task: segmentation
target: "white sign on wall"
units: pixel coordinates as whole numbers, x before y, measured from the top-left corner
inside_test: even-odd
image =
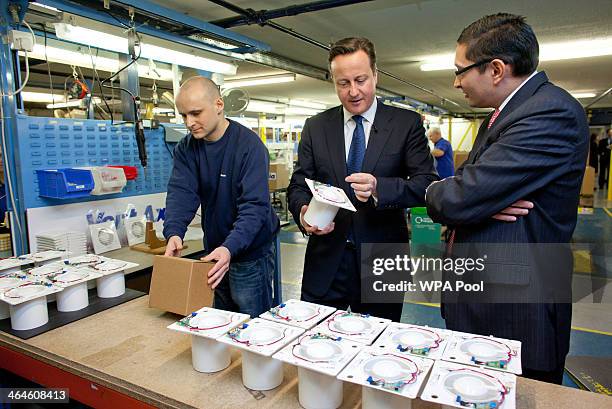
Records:
[[[146,216],[148,220],[152,220],[157,223],[156,228],[161,230],[161,225],[165,217],[165,210],[166,192],[153,194],[116,198],[98,201],[84,202],[62,205],[27,209],[26,213],[28,228],[28,238],[30,249],[35,252],[36,242],[36,235],[45,232],[72,231],[87,233],[89,224],[113,221],[119,228],[123,219],[129,211],[129,217],[139,217]],[[200,223],[200,217],[196,216],[192,223]]]

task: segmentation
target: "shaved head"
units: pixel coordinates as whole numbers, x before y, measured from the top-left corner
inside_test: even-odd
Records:
[[[220,97],[219,87],[211,80],[205,77],[201,76],[195,76],[186,80],[181,86],[177,95],[177,99],[184,93],[199,93],[199,95],[204,97],[210,100],[213,100]]]
[[[217,85],[209,79],[201,76],[196,76],[188,79],[181,86],[176,96],[175,102],[178,110],[182,117],[184,122],[196,139],[204,139],[210,141],[218,140],[223,134],[229,123],[224,116],[224,104]]]

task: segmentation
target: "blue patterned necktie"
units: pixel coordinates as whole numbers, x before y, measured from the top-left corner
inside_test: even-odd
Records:
[[[359,115],[356,115],[352,117],[356,124],[351,143],[347,163],[347,175],[352,175],[350,174],[361,172],[364,157],[366,149],[365,137],[365,133],[363,125],[363,117]]]

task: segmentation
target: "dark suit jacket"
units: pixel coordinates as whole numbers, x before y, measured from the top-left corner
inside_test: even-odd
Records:
[[[454,178],[446,179],[429,187],[426,200],[429,214],[434,221],[447,224],[456,230],[455,244],[466,243],[569,243],[576,225],[579,194],[588,152],[589,134],[585,113],[580,104],[566,92],[550,83],[545,73],[541,72],[532,77],[513,97],[488,131],[489,117],[481,125],[471,153]],[[443,305],[443,314],[450,329],[521,340],[523,344],[523,365],[529,369],[551,371],[563,364],[568,351],[571,320],[571,304],[502,304],[448,303]],[[555,255],[561,270],[545,272],[546,267],[536,263],[524,252],[525,246],[509,246],[506,254],[497,254],[497,259],[487,261],[494,263],[490,279],[495,283],[518,286],[546,285],[551,273],[568,285],[573,267],[571,253],[567,251]],[[492,216],[521,198],[532,201],[535,205],[528,215],[513,223],[495,221]],[[548,278],[537,280],[543,272]]]
[[[312,195],[304,179],[307,178],[342,188],[352,200],[357,209],[356,213],[341,209],[335,217],[335,230],[327,235],[310,237],[307,248],[302,284],[302,292],[314,297],[321,297],[327,292],[339,267],[349,232],[352,226],[357,247],[362,243],[408,243],[408,235],[405,208],[424,205],[424,193],[427,186],[437,178],[421,119],[417,113],[388,106],[378,102],[377,109],[362,167],[362,172],[373,174],[377,179],[378,206],[374,206],[373,199],[366,203],[357,201],[345,179],[347,175],[344,136],[343,111],[341,106],[330,109],[306,120],[299,147],[298,162],[288,188],[289,208],[296,222],[300,227],[300,210],[303,205],[309,205]]]
[[[600,163],[601,162],[606,165],[604,166],[609,166],[611,151],[609,146],[611,143],[610,144],[610,139],[607,137],[599,141],[598,147]]]

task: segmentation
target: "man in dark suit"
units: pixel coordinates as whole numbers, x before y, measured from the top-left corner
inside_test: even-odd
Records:
[[[377,101],[375,97],[377,80],[376,59],[373,43],[364,38],[346,38],[335,43],[330,49],[329,62],[335,88],[342,105],[328,110],[308,119],[304,125],[299,148],[298,161],[288,189],[290,212],[304,233],[310,235],[305,258],[301,296],[303,300],[345,309],[350,306],[352,311],[366,313],[399,321],[401,317],[402,297],[389,304],[362,303],[360,272],[360,252],[362,243],[408,243],[408,237],[405,208],[424,205],[425,188],[433,181],[437,179],[420,115],[414,112],[387,106]],[[340,209],[333,222],[326,226],[310,226],[303,219],[312,195],[305,182],[305,177],[342,188],[351,199],[357,209],[355,213]]]
[[[499,264],[491,267],[490,282],[516,290],[529,290],[535,285],[543,286],[557,284],[571,294],[570,282],[572,267],[571,251],[549,254],[548,263],[557,259],[556,271],[547,271],[546,263],[535,263],[524,251],[569,243],[576,224],[580,189],[588,151],[588,128],[585,114],[580,104],[566,92],[549,82],[545,73],[536,71],[538,63],[538,42],[532,30],[523,17],[507,14],[498,14],[484,17],[465,28],[458,40],[455,59],[456,71],[455,87],[462,90],[471,106],[496,108],[482,123],[469,157],[454,176],[433,184],[427,189],[426,200],[429,213],[433,220],[448,225],[451,231],[448,247],[474,247],[476,243],[502,243],[505,252],[495,262]],[[571,305],[566,298],[563,303],[519,303],[477,303],[464,298],[463,302],[442,304],[442,313],[449,329],[522,341],[523,374],[528,377],[561,384],[566,354],[569,348],[571,317]],[[553,279],[541,279],[541,274],[553,274]]]
[[[608,180],[610,171],[610,161],[612,145],[612,129],[609,129],[606,135],[603,139],[599,141],[598,148],[599,164],[599,168],[598,185],[600,190],[601,190],[607,187],[609,182]]]

